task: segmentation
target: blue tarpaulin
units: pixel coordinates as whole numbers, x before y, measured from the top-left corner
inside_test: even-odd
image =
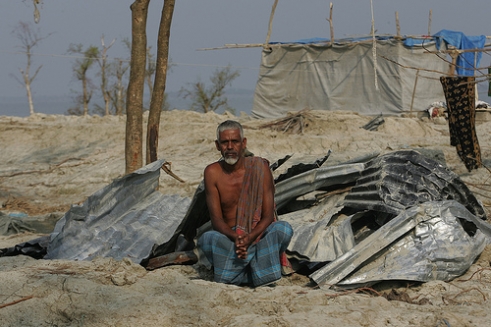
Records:
[[[467,36],[461,32],[446,30],[441,30],[441,31],[433,35],[438,41],[441,40],[461,50],[476,49],[483,49],[487,37],[483,35],[477,36]],[[463,76],[474,76],[474,70],[479,67],[479,63],[482,56],[482,52],[465,52],[467,53],[462,53],[458,56],[456,64],[456,74]],[[436,45],[438,50],[441,43],[437,41]]]

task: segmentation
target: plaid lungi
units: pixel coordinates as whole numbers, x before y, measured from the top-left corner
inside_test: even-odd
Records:
[[[208,231],[201,236],[198,241],[198,246],[214,268],[214,279],[216,282],[239,285],[246,284],[256,287],[279,280],[281,277],[280,253],[285,251],[293,235],[293,231],[290,225],[284,221],[277,221],[268,226],[259,242],[251,245],[248,250],[248,255],[246,259],[240,259],[235,252],[235,244],[226,236],[216,231]]]

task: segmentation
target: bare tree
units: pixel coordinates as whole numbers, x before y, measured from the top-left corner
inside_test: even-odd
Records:
[[[145,76],[145,81],[147,85],[149,91],[150,97],[153,93],[153,86],[154,82],[153,77],[155,76],[156,68],[156,61],[151,51],[151,47],[147,47],[147,62]],[[169,111],[170,106],[167,100],[167,93],[164,91],[162,107],[162,111]],[[167,66],[167,72],[170,72],[172,66],[171,59],[169,58]]]
[[[117,115],[121,115],[127,111],[125,111],[126,101],[126,93],[127,83],[125,80],[126,74],[129,68],[129,59],[115,58],[109,65],[108,73],[112,77],[113,83],[109,87],[109,94],[111,106],[111,111]],[[131,51],[131,41],[127,38],[123,38],[122,41],[130,54]]]
[[[110,86],[109,90],[109,94],[112,108],[115,114],[119,116],[123,114],[125,110],[126,85],[124,81],[124,78],[129,67],[126,60],[120,58],[116,58],[114,62],[110,66],[110,70],[115,79],[114,83]]]
[[[142,167],[142,151],[143,119],[142,115],[143,111],[143,99],[145,76],[146,54],[147,45],[146,26],[148,12],[148,8],[150,0],[135,0],[130,7],[132,12],[132,39],[131,48],[130,77],[127,91],[126,112],[127,117],[126,126],[125,155],[125,169],[126,173],[130,173]]]
[[[145,81],[149,90],[149,92],[150,96],[153,92],[153,78],[155,74],[156,68],[156,62],[154,58],[154,56],[151,51],[151,46],[149,46],[146,51],[146,55],[147,59],[146,60]]]
[[[205,84],[199,80],[194,83],[188,83],[189,88],[181,88],[179,95],[185,99],[188,98],[192,99],[191,110],[201,111],[205,113],[212,111],[216,111],[219,107],[224,107],[229,110],[231,109],[228,105],[228,99],[223,95],[225,94],[224,90],[227,85],[231,85],[232,81],[240,75],[239,70],[232,71],[230,65],[222,69],[217,69],[210,78],[211,86],[207,88]]]
[[[87,49],[83,50],[83,44],[71,44],[68,49],[68,53],[81,55],[81,57],[73,64],[72,68],[77,79],[82,82],[82,92],[81,101],[83,108],[83,115],[88,115],[88,106],[92,96],[94,86],[91,83],[91,81],[87,75],[88,70],[92,67],[93,63],[99,58],[99,49],[95,46],[89,46]]]
[[[42,65],[39,66],[31,77],[30,73],[32,62],[32,49],[38,45],[42,40],[50,36],[51,33],[44,37],[39,34],[39,29],[33,30],[32,26],[25,22],[19,22],[16,28],[11,32],[15,34],[16,38],[20,40],[21,44],[20,48],[25,52],[27,59],[26,67],[24,69],[18,68],[22,76],[22,81],[15,76],[13,77],[21,84],[25,87],[29,106],[30,115],[33,115],[35,113],[34,109],[34,105],[32,96],[31,85],[40,70]]]
[[[100,51],[100,55],[97,61],[99,65],[100,69],[100,75],[101,79],[100,84],[101,93],[104,101],[104,115],[108,115],[110,114],[109,110],[110,106],[110,90],[108,90],[108,71],[107,56],[107,52],[115,42],[114,38],[109,45],[105,46],[104,34],[101,38],[101,43],[102,47]]]
[[[151,94],[151,99],[149,115],[147,127],[146,158],[147,164],[157,160],[158,139],[159,135],[160,116],[165,100],[165,92],[168,62],[170,31],[175,4],[175,0],[164,0],[160,24],[158,37],[156,70],[153,90]]]

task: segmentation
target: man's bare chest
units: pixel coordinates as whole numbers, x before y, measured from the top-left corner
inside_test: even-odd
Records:
[[[236,207],[239,199],[243,184],[244,174],[223,174],[220,179],[221,179],[217,185],[218,191],[220,195],[220,201],[223,208],[227,208]]]

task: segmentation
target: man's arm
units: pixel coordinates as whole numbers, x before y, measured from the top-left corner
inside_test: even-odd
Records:
[[[223,217],[220,200],[220,197],[217,186],[218,174],[219,173],[217,164],[213,164],[206,167],[204,173],[204,181],[205,187],[206,201],[210,215],[210,219],[214,230],[218,231],[226,236],[231,240],[235,242],[237,237],[237,235],[227,224],[224,220]]]

